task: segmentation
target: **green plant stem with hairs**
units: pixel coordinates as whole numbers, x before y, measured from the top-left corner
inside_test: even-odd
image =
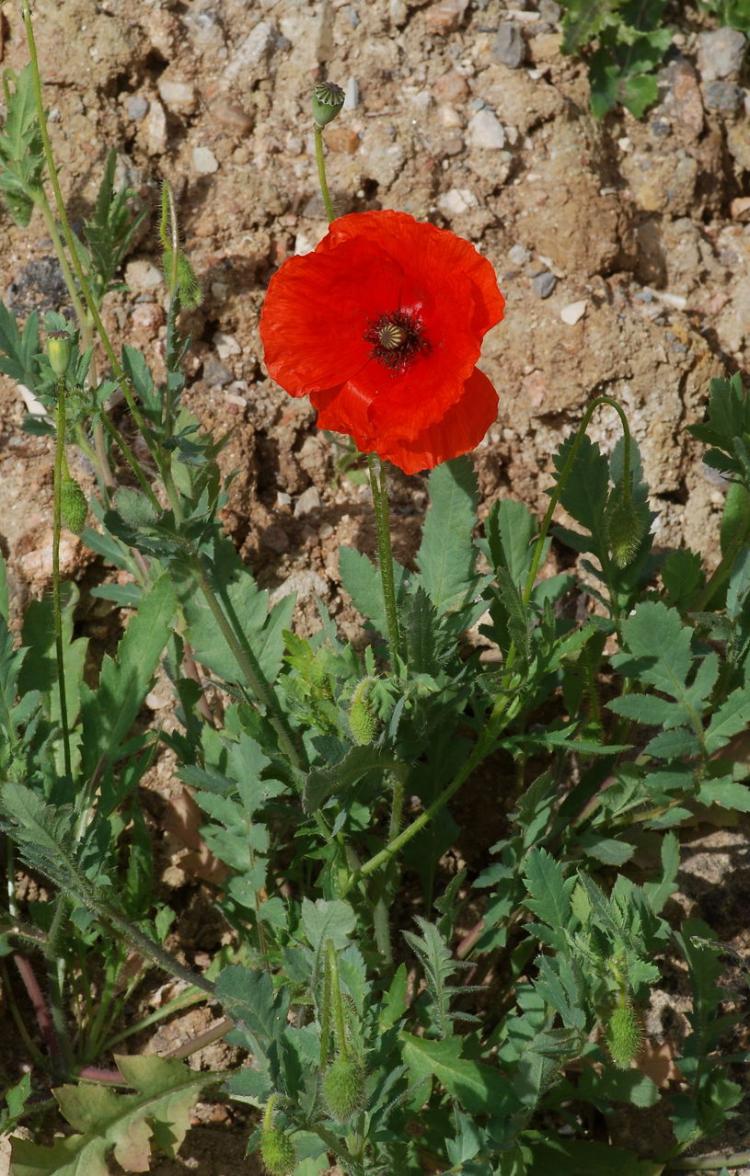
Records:
[[[378,474],[378,460],[374,454],[368,454],[367,459],[375,516],[378,546],[378,561],[383,593],[389,644],[392,662],[395,667],[397,658],[404,660],[403,644],[398,617],[390,527],[390,516],[385,465],[381,460]]]
[[[323,129],[316,124],[314,128],[315,155],[319,185],[326,215],[330,224],[335,218],[335,212],[327,180],[323,139]]]

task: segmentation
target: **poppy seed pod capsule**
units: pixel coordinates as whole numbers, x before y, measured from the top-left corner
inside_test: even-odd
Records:
[[[47,356],[54,375],[59,379],[65,376],[70,358],[71,348],[69,335],[61,330],[49,334],[47,341]]]
[[[80,534],[85,526],[88,510],[87,500],[79,484],[73,479],[65,476],[61,485],[61,514],[64,525],[75,534]]]
[[[344,90],[336,84],[331,82],[319,83],[314,89],[312,97],[312,110],[314,119],[318,127],[324,127],[336,118],[343,106],[345,98]]]
[[[362,1063],[357,1057],[339,1055],[326,1071],[323,1080],[323,1095],[330,1114],[337,1122],[344,1123],[365,1108],[366,1102],[365,1086],[366,1074]]]
[[[376,734],[376,719],[370,703],[369,694],[372,683],[371,678],[366,678],[359,682],[353,694],[348,716],[351,733],[356,745],[364,746],[372,743]]]
[[[280,1129],[272,1126],[263,1126],[261,1130],[260,1151],[263,1164],[268,1176],[291,1176],[296,1166],[297,1160],[295,1149],[290,1137]]]
[[[618,1069],[628,1069],[640,1052],[642,1044],[642,1034],[639,1022],[631,1003],[626,999],[612,1011],[606,1029],[606,1041],[611,1060]]]

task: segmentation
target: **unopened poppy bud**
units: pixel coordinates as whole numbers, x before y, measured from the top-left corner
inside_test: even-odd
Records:
[[[343,106],[345,99],[344,89],[332,82],[324,82],[319,84],[314,88],[312,98],[312,110],[314,119],[317,125],[322,128],[335,119]]]
[[[295,1149],[291,1137],[278,1128],[272,1126],[268,1127],[264,1126],[261,1130],[260,1151],[263,1164],[269,1176],[291,1176],[296,1166],[297,1160]]]
[[[49,335],[47,341],[47,356],[54,375],[59,379],[65,376],[69,364],[71,349],[69,335],[63,331],[56,331]]]
[[[645,505],[635,503],[630,495],[625,495],[620,487],[616,487],[611,496],[607,505],[605,522],[608,542],[614,562],[618,568],[626,568],[635,557],[648,527],[648,513]]]
[[[80,534],[85,526],[88,510],[87,500],[79,484],[72,477],[64,477],[61,486],[61,511],[63,524],[74,534]]]
[[[323,1080],[323,1094],[330,1114],[337,1122],[345,1123],[366,1106],[365,1084],[365,1070],[361,1061],[356,1057],[339,1055],[326,1071]]]
[[[637,1017],[630,1001],[626,999],[612,1011],[606,1029],[605,1039],[612,1063],[619,1069],[628,1069],[640,1053],[642,1042],[642,1031]]]
[[[372,682],[371,678],[365,678],[357,686],[352,697],[348,716],[351,733],[355,743],[361,747],[372,743],[375,737],[377,727],[375,715],[368,696]]]

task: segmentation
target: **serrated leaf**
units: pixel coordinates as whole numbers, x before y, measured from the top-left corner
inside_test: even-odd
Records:
[[[685,722],[685,710],[676,703],[661,699],[652,695],[630,693],[614,699],[606,704],[613,713],[644,725],[658,726],[679,724]]]
[[[462,457],[435,467],[429,478],[430,506],[427,513],[417,560],[422,584],[439,613],[455,610],[466,602],[473,581],[474,555],[472,532],[476,518],[476,481],[471,463],[468,458]]]
[[[126,1081],[136,1089],[135,1095],[118,1093],[106,1087],[87,1084],[57,1088],[54,1093],[64,1117],[80,1133],[69,1137],[50,1148],[18,1139],[12,1141],[12,1169],[21,1176],[43,1176],[48,1172],[60,1176],[108,1176],[110,1169],[106,1159],[111,1152],[125,1172],[148,1171],[152,1142],[156,1144],[170,1156],[175,1156],[190,1124],[190,1112],[201,1090],[215,1081],[213,1074],[192,1071],[182,1062],[150,1056],[130,1056],[115,1058]]]
[[[707,754],[712,754],[725,746],[733,736],[747,729],[750,724],[750,689],[740,688],[731,693],[713,715],[705,735],[705,743]]]
[[[750,786],[729,778],[724,779],[707,781],[700,785],[697,798],[701,804],[710,805],[716,804],[730,810],[742,812],[750,812]]]
[[[339,569],[343,586],[357,609],[374,627],[383,636],[387,636],[387,626],[382,587],[379,571],[368,557],[352,548],[342,547],[339,551]],[[404,586],[404,569],[394,561],[394,579],[397,601],[400,597]]]
[[[694,731],[683,728],[674,730],[663,731],[649,742],[644,749],[644,753],[655,758],[667,760],[696,756],[700,750],[700,744]]]
[[[524,881],[529,895],[524,901],[524,905],[538,917],[548,924],[554,931],[562,931],[567,925],[571,917],[570,895],[576,883],[575,878],[565,878],[561,866],[545,848],[532,848],[527,855],[524,864]]]
[[[334,947],[340,950],[347,946],[356,926],[356,918],[353,910],[349,903],[339,899],[328,901],[320,899],[313,902],[305,897],[302,902],[301,917],[305,934],[312,948],[317,950],[326,944],[329,939],[333,941]]]
[[[416,1082],[432,1075],[450,1095],[456,1098],[467,1111],[477,1114],[491,1113],[495,1116],[501,1116],[503,1108],[516,1103],[512,1084],[497,1071],[486,1065],[461,1057],[462,1041],[460,1037],[452,1037],[442,1041],[432,1041],[403,1032],[400,1036],[404,1060]]]
[[[396,765],[393,757],[371,745],[350,747],[342,760],[329,766],[312,769],[305,778],[303,801],[305,809],[308,813],[317,810],[331,795],[336,795],[345,800],[348,790],[365,777],[373,773],[383,774]]]
[[[678,612],[660,602],[645,601],[638,606],[634,614],[623,623],[623,642],[628,652],[638,660],[637,675],[641,680],[674,697],[680,697],[685,687],[685,683],[691,668],[693,657],[691,650],[692,630],[683,624]],[[621,655],[612,662],[619,668],[624,660]]]
[[[496,570],[500,567],[506,568],[513,583],[519,588],[523,586],[531,559],[531,543],[537,527],[537,522],[525,504],[511,499],[503,499],[493,505],[485,527],[489,549],[493,565]]]
[[[169,576],[162,575],[143,599],[118,646],[115,659],[105,655],[96,692],[84,687],[82,710],[83,728],[82,754],[85,771],[91,774],[98,764],[108,764],[115,761],[149,690],[162,653],[171,634],[172,620],[178,603]]]

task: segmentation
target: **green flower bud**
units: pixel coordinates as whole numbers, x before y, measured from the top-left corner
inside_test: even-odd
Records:
[[[54,375],[59,379],[65,376],[69,363],[71,351],[70,337],[65,331],[54,331],[47,338],[47,356]]]
[[[80,486],[75,480],[68,476],[63,478],[61,488],[61,502],[62,520],[65,526],[73,533],[80,534],[85,526],[88,513],[88,505],[87,500]]]
[[[343,89],[335,83],[329,82],[319,83],[314,89],[312,97],[312,109],[314,120],[319,127],[324,127],[336,118],[344,104],[345,96]]]
[[[366,1076],[364,1066],[359,1058],[339,1055],[326,1071],[323,1080],[323,1095],[330,1114],[337,1122],[344,1123],[365,1108],[366,1103],[365,1086]]]
[[[605,521],[608,544],[615,564],[620,568],[626,568],[635,557],[648,528],[649,518],[645,504],[633,502],[631,495],[624,495],[621,487],[616,487],[611,495],[607,504]]]
[[[269,1176],[291,1176],[296,1166],[297,1160],[295,1149],[291,1137],[278,1128],[271,1126],[261,1128],[260,1153],[264,1167]]]
[[[618,1069],[627,1070],[639,1055],[642,1043],[642,1031],[637,1017],[630,1001],[626,1000],[613,1010],[606,1027],[605,1038],[611,1060]]]
[[[357,686],[352,697],[348,716],[351,733],[355,743],[361,747],[372,743],[375,737],[377,728],[376,717],[372,709],[368,696],[372,682],[371,678],[364,678]]]

